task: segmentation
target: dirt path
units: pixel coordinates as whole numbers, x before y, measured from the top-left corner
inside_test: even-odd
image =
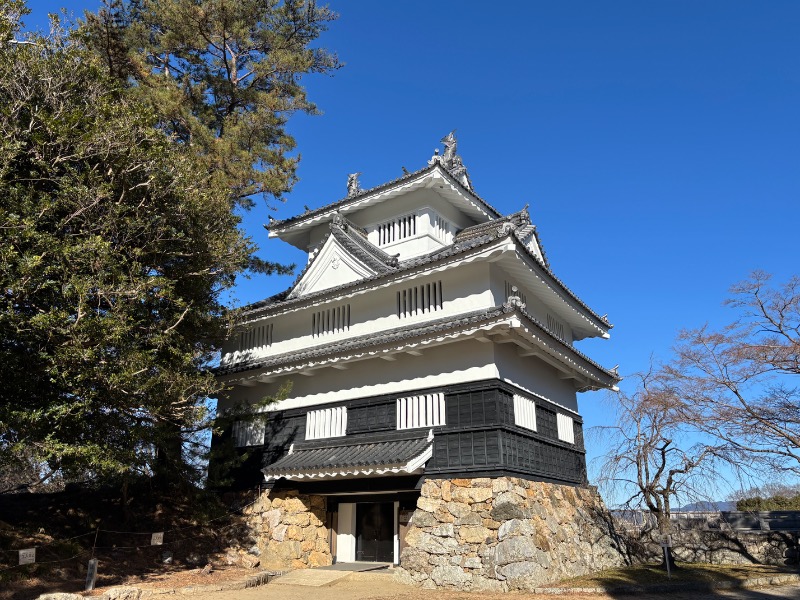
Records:
[[[800,596],[800,584],[759,590],[744,590],[704,593],[699,592],[675,594],[614,596],[610,595],[566,595],[550,596],[516,593],[497,594],[493,593],[446,592],[413,588],[397,583],[388,577],[384,580],[342,580],[326,588],[270,584],[257,588],[192,596],[192,600],[557,600],[614,600],[618,599],[640,600],[798,600]]]

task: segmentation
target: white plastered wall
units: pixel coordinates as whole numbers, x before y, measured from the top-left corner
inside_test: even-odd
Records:
[[[470,339],[430,348],[421,348],[423,355],[397,354],[392,362],[377,358],[350,362],[346,370],[327,368],[316,370],[311,377],[295,374],[290,377],[277,378],[275,382],[255,385],[251,387],[235,386],[220,400],[220,407],[225,408],[232,402],[256,402],[269,395],[274,395],[288,379],[292,381],[292,390],[288,399],[270,406],[269,410],[281,410],[329,403],[384,394],[399,394],[422,389],[497,378],[498,372],[495,366],[492,345]]]
[[[578,412],[576,388],[572,379],[559,379],[560,372],[547,363],[535,357],[519,357],[516,344],[494,344],[494,350],[495,360],[500,379],[544,398],[574,412]]]
[[[353,297],[307,307],[261,320],[274,323],[272,346],[253,348],[242,353],[236,352],[239,342],[234,338],[223,346],[223,365],[242,358],[256,359],[309,349],[318,345],[345,340],[352,337],[377,334],[382,331],[419,324],[494,306],[494,299],[487,283],[489,276],[489,263],[478,262],[441,272],[409,278],[384,288],[375,289]],[[397,292],[416,285],[441,281],[444,301],[441,310],[426,311],[413,316],[399,317],[397,313]],[[348,330],[320,335],[312,335],[312,315],[327,308],[340,306],[350,304],[350,326]]]
[[[524,294],[526,306],[525,310],[538,321],[547,327],[548,322],[547,317],[548,313],[553,314],[537,296],[531,289],[525,286],[524,282],[514,275],[510,274],[497,264],[492,264],[490,277],[493,302],[497,305],[501,305],[506,301],[505,286],[506,282],[516,285],[521,293]],[[573,333],[568,324],[563,319],[559,319],[564,326],[564,341],[569,344],[573,344]]]
[[[370,242],[377,244],[377,236],[371,233],[374,226],[394,218],[413,213],[418,213],[417,236],[382,247],[389,254],[400,254],[401,260],[431,252],[443,246],[442,242],[429,234],[430,220],[430,212],[435,211],[453,224],[457,230],[476,224],[475,222],[455,208],[452,204],[431,189],[420,189],[375,205],[367,207],[357,212],[346,215],[347,219],[368,231]],[[325,222],[317,226],[309,233],[309,251],[317,248],[329,231],[329,223]]]

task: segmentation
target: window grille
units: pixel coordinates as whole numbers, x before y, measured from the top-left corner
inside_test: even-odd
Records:
[[[536,414],[536,410],[535,403],[531,399],[515,394],[514,397],[514,417],[516,425],[533,431],[537,431]]]
[[[563,341],[565,340],[565,332],[563,323],[548,313],[547,316],[547,326],[550,331],[557,337]]]
[[[239,447],[260,446],[264,444],[265,428],[264,422],[260,419],[255,421],[234,421],[232,428],[232,435],[235,447]]]
[[[510,296],[515,295],[521,299],[522,303],[527,304],[526,295],[519,290],[519,286],[516,286],[517,288],[516,294],[514,291],[515,284],[505,280],[505,295],[506,301]]]
[[[397,313],[398,317],[403,318],[422,314],[434,311],[442,310],[443,306],[442,293],[442,283],[440,279],[439,281],[417,285],[397,292]]]
[[[260,347],[267,347],[272,345],[273,341],[273,335],[274,323],[265,323],[250,328],[239,335],[239,351]]]
[[[347,304],[318,311],[312,313],[312,335],[316,337],[327,334],[336,333],[349,330],[351,322],[350,304]]]
[[[449,244],[453,242],[455,231],[455,227],[447,220],[435,213],[433,220],[433,235],[445,244]]]
[[[557,421],[558,439],[573,444],[575,443],[574,434],[573,417],[558,413],[557,416]]]
[[[307,412],[305,439],[310,440],[334,437],[340,437],[346,435],[347,423],[347,407],[336,407],[311,411]]]
[[[393,243],[400,240],[417,235],[417,218],[415,214],[411,214],[394,219],[381,224],[377,226],[378,236],[378,245],[381,246]]]
[[[440,426],[445,424],[445,399],[443,393],[435,393],[397,399],[397,430]]]

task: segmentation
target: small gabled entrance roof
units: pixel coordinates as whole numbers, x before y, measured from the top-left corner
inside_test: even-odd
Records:
[[[288,454],[262,469],[267,481],[283,478],[293,480],[347,478],[381,475],[404,475],[422,471],[425,464],[432,456],[433,444],[433,431],[417,431],[411,433],[391,434],[370,438],[361,435],[357,440],[342,438],[300,443],[292,446]]]

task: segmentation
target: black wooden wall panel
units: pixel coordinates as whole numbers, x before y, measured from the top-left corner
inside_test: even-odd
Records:
[[[582,423],[574,416],[575,446],[561,442],[557,438],[556,413],[558,407],[536,399],[537,431],[533,432],[516,426],[514,420],[512,388],[498,381],[466,384],[445,389],[446,425],[435,428],[433,456],[426,468],[426,473],[442,472],[454,474],[468,471],[528,473],[533,476],[582,484],[586,479]],[[396,430],[396,397],[387,395],[334,404],[330,406],[348,405],[348,435],[379,434]],[[291,444],[305,440],[306,409],[292,409],[288,411],[270,413],[266,426],[263,464],[270,464],[285,454]],[[250,480],[255,472],[249,460],[245,477]],[[430,393],[436,390],[421,390],[420,393]],[[323,407],[308,407],[313,410]]]
[[[391,401],[361,406],[354,406],[348,407],[348,428],[347,426],[348,433],[361,433],[379,431],[396,430],[396,401]]]
[[[539,435],[547,439],[558,440],[556,417],[556,413],[537,403],[536,408],[536,422]]]
[[[576,448],[563,443],[551,443],[547,441],[528,437],[515,432],[505,431],[502,434],[503,462],[505,466],[523,470],[539,476],[555,479],[561,479],[576,483],[584,483],[586,479],[585,462],[583,454]]]

